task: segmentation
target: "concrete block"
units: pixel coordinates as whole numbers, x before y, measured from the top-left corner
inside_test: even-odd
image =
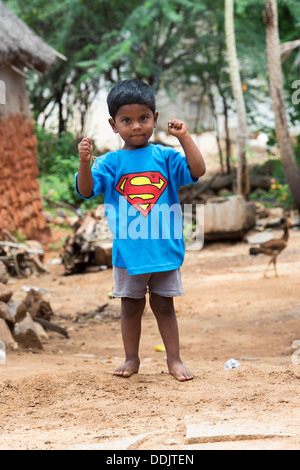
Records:
[[[242,239],[245,233],[249,230],[254,227],[256,222],[254,206],[250,203],[246,202],[242,196],[232,196],[227,198],[217,198],[212,201],[207,203],[204,208],[204,236],[205,240],[237,240]]]
[[[245,440],[264,439],[278,437],[290,437],[290,434],[287,434],[283,428],[279,426],[270,426],[253,421],[245,421],[243,422],[231,419],[214,423],[197,421],[186,418],[186,432],[185,443],[189,444],[206,443]]]

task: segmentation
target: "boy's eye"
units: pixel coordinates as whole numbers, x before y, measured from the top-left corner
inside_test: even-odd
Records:
[[[146,121],[148,118],[148,116],[142,116],[141,119],[142,121]]]
[[[130,121],[130,119],[128,118],[124,118],[123,121],[125,123],[129,123]]]

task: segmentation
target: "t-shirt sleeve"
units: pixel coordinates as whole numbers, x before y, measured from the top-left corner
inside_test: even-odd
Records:
[[[199,178],[193,178],[190,171],[185,155],[184,157],[180,152],[173,150],[175,149],[170,149],[170,152],[168,156],[169,171],[172,178],[176,183],[177,188],[190,184],[196,183]]]
[[[97,158],[93,165],[91,170],[94,183],[93,194],[88,198],[83,197],[79,192],[77,184],[78,172],[75,175],[75,188],[78,195],[83,199],[90,199],[101,194],[105,194],[105,189],[110,179],[114,177],[114,173],[113,169],[114,163],[112,157],[111,152],[101,157]]]

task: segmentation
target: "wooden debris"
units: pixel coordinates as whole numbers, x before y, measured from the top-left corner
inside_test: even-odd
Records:
[[[224,196],[224,194],[234,194],[234,188],[236,184],[236,178],[234,174],[229,174],[223,175],[216,173],[209,176],[208,179],[200,179],[200,181],[191,186],[189,185],[180,188],[179,193],[179,199],[182,204],[188,204],[192,203],[194,204],[201,203],[205,204],[211,198],[218,196]],[[271,177],[262,175],[250,175],[249,179],[251,191],[258,189],[268,190],[271,185]]]
[[[90,268],[102,266],[112,267],[112,239],[111,234],[108,228],[103,206],[99,206],[94,212],[90,213],[83,217],[79,218],[77,222],[73,227],[73,234],[67,238],[61,256],[62,262],[65,268],[66,274],[73,274],[83,272]]]
[[[9,275],[16,277],[27,277],[34,273],[43,273],[48,272],[47,268],[43,265],[44,250],[41,244],[34,240],[30,240],[25,243],[19,243],[8,231],[3,231],[3,232],[8,240],[0,240],[0,263],[1,261],[0,273],[1,279],[3,276],[3,267],[4,265]]]
[[[216,180],[219,175],[218,173],[215,173],[211,179],[202,185],[198,185],[198,187],[194,190],[186,191],[184,192],[182,191],[180,199],[181,204],[190,203],[194,200],[197,199],[201,199],[201,195],[205,193],[208,189],[209,190],[214,181]]]
[[[88,312],[78,312],[72,316],[73,322],[80,323],[86,323],[87,321],[93,323],[101,321],[102,322],[112,322],[120,320],[120,313],[119,308],[114,308],[109,302],[104,304],[97,307],[93,310]]]
[[[47,329],[50,330],[54,331],[66,337],[66,338],[70,338],[69,337],[67,330],[61,327],[46,320],[36,317],[34,317],[33,320],[47,330]]]

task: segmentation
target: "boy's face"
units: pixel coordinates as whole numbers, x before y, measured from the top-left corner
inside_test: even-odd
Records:
[[[153,116],[153,113],[147,105],[135,104],[128,104],[130,105],[125,105],[120,108],[117,113],[114,120],[110,117],[109,122],[114,132],[119,133],[124,142],[123,150],[134,150],[148,146],[150,137],[152,136],[153,130],[156,126],[158,114],[157,111]]]

